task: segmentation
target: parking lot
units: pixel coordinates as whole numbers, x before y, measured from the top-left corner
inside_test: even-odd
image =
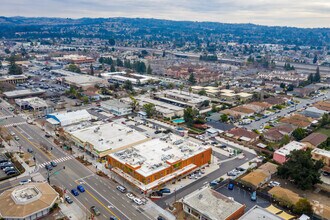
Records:
[[[216,189],[216,191],[217,191],[224,195],[228,197],[232,197],[234,200],[242,204],[245,204],[246,206],[246,211],[252,208],[253,206],[258,205],[264,208],[269,206],[271,204],[268,201],[263,199],[264,198],[257,197],[257,201],[251,201],[251,193],[246,190],[242,189],[235,185],[232,191],[228,189],[228,184]]]
[[[5,156],[6,155],[1,154],[0,157],[0,180],[3,180],[9,178],[18,174],[19,174],[19,172],[15,166],[11,161],[10,159]]]

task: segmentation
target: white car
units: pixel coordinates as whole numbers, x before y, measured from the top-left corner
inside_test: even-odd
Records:
[[[129,193],[126,194],[126,195],[129,199],[133,200],[135,197],[133,194]]]
[[[143,204],[142,200],[138,198],[134,198],[133,201],[138,205],[142,205]]]
[[[269,186],[271,187],[280,186],[280,183],[276,181],[270,181],[268,185]]]
[[[24,180],[20,181],[20,185],[24,185],[29,183],[32,181],[29,179]]]

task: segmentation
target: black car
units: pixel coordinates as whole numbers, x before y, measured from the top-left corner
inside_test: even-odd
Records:
[[[5,174],[9,175],[7,176],[17,174],[17,171],[15,170],[11,170],[13,171],[10,171]]]
[[[51,171],[53,168],[54,167],[50,164],[48,164],[45,166],[46,170],[47,170]]]
[[[110,220],[118,220],[118,218],[114,216],[112,216],[111,215]]]
[[[162,132],[159,130],[157,130],[153,133],[158,134]]]
[[[4,172],[8,175],[9,172],[16,171],[16,169],[15,168],[12,168],[8,169]]]
[[[50,164],[52,167],[56,167],[57,165],[57,163],[53,161],[51,161]]]

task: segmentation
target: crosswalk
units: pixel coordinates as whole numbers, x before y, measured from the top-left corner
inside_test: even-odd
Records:
[[[1,126],[6,128],[16,126],[20,125],[27,124],[26,122],[17,122],[19,123],[14,123],[3,125]]]
[[[65,161],[72,159],[74,159],[74,156],[69,155],[69,156],[64,157],[53,160],[51,160],[58,164]],[[39,167],[42,168],[46,166],[48,163],[49,165],[51,161],[47,161],[49,162],[45,162],[41,164],[39,164]]]

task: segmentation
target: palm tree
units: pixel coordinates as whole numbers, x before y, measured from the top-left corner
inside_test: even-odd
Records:
[[[189,93],[190,95],[192,91],[192,87],[189,87]]]
[[[133,113],[135,110],[136,110],[139,105],[139,102],[132,96],[130,96],[130,99],[133,101],[131,103]]]

